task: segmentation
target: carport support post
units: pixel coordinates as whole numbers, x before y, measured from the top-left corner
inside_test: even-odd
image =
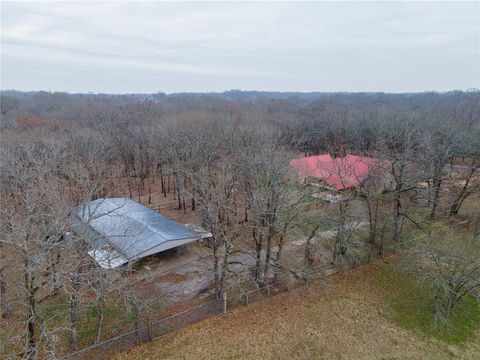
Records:
[[[223,291],[222,293],[223,309],[223,314],[226,314],[227,312],[227,296],[226,291]]]

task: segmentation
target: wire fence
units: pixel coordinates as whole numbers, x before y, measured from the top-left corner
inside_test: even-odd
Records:
[[[304,280],[293,274],[275,272],[275,279],[273,283],[266,282],[264,286],[258,286],[254,281],[250,282],[252,289],[244,286],[230,289],[227,296],[219,300],[211,300],[155,321],[144,321],[141,327],[130,331],[62,357],[61,360],[100,359],[107,359],[118,353],[123,352],[135,346],[164,337],[184,327],[226,312],[230,310],[264,300],[274,294],[289,291],[299,286],[307,284],[317,284],[325,279],[325,277],[339,272],[341,268],[331,265],[323,265],[311,270]],[[383,255],[375,254],[352,266],[354,267],[369,263]],[[420,235],[413,240],[417,240],[425,235]]]
[[[154,210],[158,212],[159,211],[174,210],[178,210],[182,209],[185,203],[190,202],[191,202],[192,198],[191,197],[187,197],[183,198],[183,196],[179,207],[179,201],[177,200],[157,205],[151,205],[150,207]],[[188,208],[187,204],[186,206],[185,204],[185,208]]]
[[[252,281],[253,289],[242,289],[232,290],[228,297],[225,292],[223,299],[215,300],[211,300],[158,320],[146,322],[143,326],[94,345],[85,348],[60,358],[62,360],[85,360],[89,359],[98,360],[106,359],[125,351],[135,346],[165,337],[170,334],[187,326],[209,318],[213,316],[222,314],[239,307],[246,306],[264,300],[274,294],[289,291],[298,286],[305,284],[294,279],[290,276],[284,274],[278,276],[275,284],[266,284],[262,286],[254,286]],[[331,273],[331,266],[317,269],[309,275],[309,283],[317,283],[325,274]]]
[[[228,310],[253,303],[264,299],[270,296],[270,286],[259,287],[259,288],[243,292],[243,293],[232,298],[225,297],[221,300],[213,300],[196,306],[155,321],[150,322],[140,328],[128,332],[70,354],[61,358],[62,360],[105,359],[138,345],[162,338],[184,327],[217,315],[224,313]]]
[[[223,312],[223,305],[221,301],[213,300],[185,310],[181,312],[171,315],[159,320],[149,322],[143,326],[110,339],[75,352],[61,358],[70,360],[79,359],[105,359],[130,348],[165,336],[186,326],[200,321]]]

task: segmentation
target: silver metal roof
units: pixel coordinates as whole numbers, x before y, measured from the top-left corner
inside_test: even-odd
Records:
[[[94,249],[88,253],[103,267],[108,268],[116,267],[126,262],[134,260],[175,247],[206,237],[211,235],[200,229],[175,222],[144,206],[132,200],[125,198],[105,198],[95,200],[78,208],[73,217],[72,226],[75,232],[86,237]]]

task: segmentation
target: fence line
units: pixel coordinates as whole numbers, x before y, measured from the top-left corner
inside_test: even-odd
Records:
[[[109,356],[120,352],[139,344],[163,338],[186,326],[208,318],[212,316],[222,314],[224,308],[224,304],[222,300],[212,300],[196,306],[151,322],[141,328],[132,330],[99,343],[90,346],[69,354],[60,358],[61,360],[74,359],[103,359],[106,351],[110,351]],[[239,301],[235,304],[242,304],[242,300],[247,296],[256,293],[260,294],[264,290],[272,286],[266,285],[255,289],[247,291],[231,299],[226,298],[226,301]],[[195,312],[197,316],[188,319],[183,323],[176,323],[180,318]],[[207,308],[204,313],[200,310]],[[230,306],[230,310],[237,307]],[[174,322],[168,326],[169,321]],[[162,331],[162,325],[166,331]],[[122,345],[121,340],[125,340]],[[245,305],[249,304],[245,301]]]
[[[282,289],[280,282],[276,285],[268,284],[249,290],[243,291],[238,295],[217,300],[212,300],[157,320],[147,322],[147,325],[141,328],[135,329],[61,357],[60,360],[93,359],[104,359],[118,353],[140,344],[163,338],[188,325],[204,320],[213,316],[223,314],[226,306],[226,310],[231,310],[257,302],[270,297],[270,289],[276,289],[282,292],[289,291],[292,287],[288,286]],[[324,270],[332,268],[330,266],[324,266],[309,274],[311,279],[325,275]],[[256,299],[252,299],[251,294],[257,294],[261,296]],[[277,275],[291,279],[290,275],[278,274]],[[295,285],[304,285],[297,281]],[[189,313],[190,317],[184,318]],[[261,293],[266,290],[266,294]]]
[[[179,210],[178,205],[178,200],[175,200],[167,203],[161,204],[155,206],[151,206],[152,209],[156,211],[169,210]],[[182,203],[183,205],[183,201],[191,201],[192,197],[184,197],[186,198],[182,199]]]
[[[342,270],[332,265],[323,265],[309,272],[308,277],[305,282],[294,279],[294,274],[277,272],[276,275],[282,279],[275,284],[267,284],[251,290],[242,291],[239,295],[221,300],[212,300],[154,321],[148,321],[146,326],[132,330],[99,343],[90,346],[69,354],[60,358],[61,360],[84,359],[105,359],[109,350],[108,356],[124,351],[134,346],[144,343],[163,338],[186,326],[206,319],[212,316],[224,313],[225,305],[224,301],[226,301],[227,310],[231,310],[243,306],[247,306],[260,300],[265,298],[264,290],[267,290],[266,297],[270,297],[270,289],[277,290],[281,292],[289,291],[299,286],[317,283],[319,279],[335,274]],[[257,300],[249,298],[253,294],[261,295]],[[369,263],[380,255],[376,254],[373,259],[369,258],[365,263]],[[416,237],[411,240],[417,240],[425,236],[425,234]],[[185,318],[186,314],[190,314],[190,318]],[[287,280],[286,286],[281,281]],[[362,262],[356,265],[359,266],[364,265]]]
[[[110,351],[109,355],[120,352],[139,344],[163,337],[176,331],[187,325],[200,321],[220,312],[215,311],[217,306],[212,307],[213,311],[206,311],[204,315],[200,312],[200,318],[193,318],[193,321],[187,321],[183,324],[175,324],[175,320],[189,313],[197,312],[203,308],[214,305],[218,305],[218,300],[213,300],[196,306],[155,321],[148,322],[147,326],[129,331],[99,343],[90,346],[62,357],[59,359],[101,359],[105,358],[105,352]],[[169,325],[168,322],[173,320],[174,323],[169,326],[165,326],[166,331],[162,331],[162,325]],[[159,333],[156,337],[154,333]]]

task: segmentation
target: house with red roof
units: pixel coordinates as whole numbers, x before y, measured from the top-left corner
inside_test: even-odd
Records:
[[[357,189],[379,169],[377,160],[373,158],[353,155],[349,155],[335,158],[328,154],[305,157],[291,160],[290,164],[297,174],[304,182],[309,183],[315,181],[321,184],[327,189],[335,191],[341,191],[349,189]]]

